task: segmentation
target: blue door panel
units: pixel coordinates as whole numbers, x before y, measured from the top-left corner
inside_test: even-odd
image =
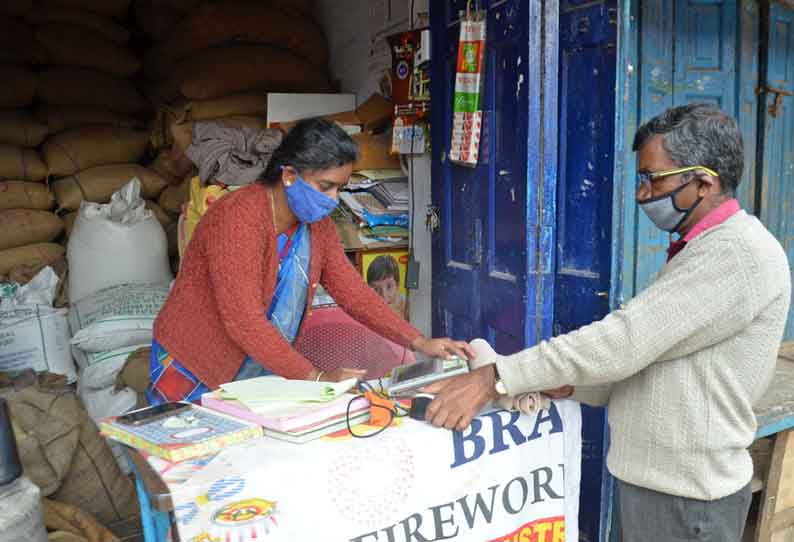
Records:
[[[510,352],[523,348],[525,343],[524,330],[526,316],[526,305],[523,294],[526,277],[526,212],[527,180],[524,168],[519,167],[520,157],[526,157],[526,145],[522,143],[521,131],[522,123],[516,123],[519,113],[526,102],[527,67],[526,52],[528,46],[527,27],[519,23],[520,11],[506,4],[490,11],[488,19],[489,46],[486,64],[486,106],[484,110],[484,129],[488,132],[481,142],[482,160],[488,163],[487,190],[483,203],[487,206],[487,219],[484,224],[485,256],[482,263],[481,285],[483,300],[483,315],[486,338],[518,346]]]
[[[448,165],[445,159],[443,168],[433,164],[433,177],[441,181],[434,184],[434,198],[443,203],[438,203],[441,232],[434,240],[434,269],[444,271],[434,273],[433,304],[437,316],[434,320],[434,334],[466,338],[478,335],[481,325],[480,313],[472,310],[472,306],[478,306],[480,297],[476,264],[478,256],[474,240],[480,220],[476,203],[480,193],[477,171]],[[442,24],[435,24],[432,70],[432,81],[454,81],[457,53],[458,25],[449,26],[453,11],[448,3],[444,3],[431,10],[431,16],[441,20]],[[434,149],[449,148],[452,124],[452,91],[448,84],[449,92],[433,92],[433,108],[450,113],[437,116],[432,124],[432,137]]]
[[[639,119],[645,120],[657,115],[674,105],[674,52],[673,47],[676,37],[674,22],[674,3],[667,0],[655,0],[641,3],[641,30],[642,38],[640,64],[640,82],[641,96],[639,114]],[[631,182],[627,182],[626,197],[630,199],[629,208],[633,209],[635,229],[631,237],[635,244],[624,252],[633,255],[635,264],[630,290],[625,297],[630,298],[650,283],[666,260],[666,248],[668,244],[668,235],[656,228],[653,224],[638,208],[634,200],[634,171],[630,170]]]
[[[758,96],[756,91],[759,83],[759,40],[760,26],[759,5],[757,0],[740,0],[738,20],[740,36],[739,40],[736,85],[738,90],[736,112],[743,139],[745,151],[745,170],[736,196],[743,208],[749,213],[758,213],[756,206],[756,172],[758,129]]]
[[[640,3],[639,86],[639,124],[661,113],[669,107],[695,102],[714,103],[738,119],[745,142],[746,166],[741,187],[737,196],[745,209],[754,212],[754,183],[756,138],[755,89],[757,83],[758,9],[753,0],[676,0],[672,2],[657,0]],[[627,216],[624,240],[624,268],[622,290],[623,298],[629,298],[649,285],[666,261],[669,235],[655,227],[638,208],[634,199],[634,167],[627,172],[625,199]]]
[[[673,104],[678,105],[699,101],[710,102],[735,114],[737,23],[736,0],[727,0],[722,2],[686,0],[676,0],[676,29]]]
[[[563,9],[561,20],[560,69],[560,109],[559,172],[557,190],[557,218],[555,308],[554,334],[561,334],[579,328],[605,316],[609,310],[609,296],[611,273],[614,134],[616,42],[616,1]],[[599,539],[602,485],[604,481],[604,409],[583,407],[582,454],[582,477],[580,499],[580,541],[595,541]]]
[[[767,109],[775,104],[775,93],[766,93],[765,106],[760,113],[764,116],[764,147],[761,193],[761,219],[782,244],[788,256],[790,264],[794,264],[794,97],[789,96],[782,99],[782,106],[775,116]],[[766,85],[794,93],[794,10],[786,9],[781,4],[771,4],[770,9],[770,22]],[[789,315],[785,336],[787,340],[794,339],[794,310]]]
[[[440,212],[441,229],[434,237],[434,333],[464,338],[483,337],[491,341],[500,352],[512,353],[528,345],[527,318],[537,316],[536,299],[525,296],[528,269],[527,203],[534,189],[527,176],[528,134],[530,11],[537,9],[537,4],[516,0],[479,2],[479,7],[487,11],[487,41],[482,101],[483,121],[479,163],[473,169],[448,162],[452,113],[451,106],[461,11],[466,9],[466,1],[431,2],[431,26],[433,38],[433,76],[434,86],[432,110],[433,170],[433,199]]]

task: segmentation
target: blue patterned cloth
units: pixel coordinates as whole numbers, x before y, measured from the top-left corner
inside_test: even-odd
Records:
[[[292,236],[287,252],[280,261],[274,294],[266,316],[271,323],[291,345],[294,342],[302,321],[307,301],[309,282],[308,276],[311,252],[310,233],[306,224],[301,224]],[[212,391],[181,363],[168,353],[157,341],[153,338],[150,365],[151,383],[146,393],[147,399],[151,405],[172,401],[186,401],[197,402],[203,394]],[[233,381],[268,375],[273,373],[247,355]],[[279,236],[278,249],[280,254],[287,245],[287,236]]]

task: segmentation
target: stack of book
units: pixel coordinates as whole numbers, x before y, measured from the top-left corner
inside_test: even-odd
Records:
[[[362,170],[353,175],[347,189],[340,194],[340,210],[336,217],[338,228],[340,221],[351,223],[355,226],[357,233],[356,241],[364,248],[393,248],[403,246],[407,243],[409,219],[409,189],[408,180],[400,170]],[[344,240],[346,236],[340,235]]]
[[[314,402],[292,403],[280,402],[273,404],[271,409],[249,409],[243,402],[233,399],[224,399],[221,393],[214,392],[203,395],[201,401],[203,406],[258,425],[264,428],[266,436],[294,443],[304,443],[347,428],[348,421],[351,426],[367,422],[370,416],[369,409],[369,401],[363,397],[350,394],[344,394],[337,398],[328,402]]]
[[[275,376],[268,376],[223,384],[220,389],[202,396],[202,405],[238,419],[254,423],[264,428],[267,436],[295,443],[307,442],[369,420],[369,400],[348,392],[357,384],[355,379],[337,383],[290,380]]]

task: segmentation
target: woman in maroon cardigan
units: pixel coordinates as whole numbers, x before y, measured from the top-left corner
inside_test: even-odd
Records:
[[[339,369],[324,374],[292,347],[304,317],[311,310],[313,294],[320,283],[349,315],[384,337],[435,358],[454,354],[466,357],[471,353],[467,343],[446,338],[429,339],[394,313],[381,297],[366,285],[344,253],[329,214],[336,207],[339,190],[348,183],[357,154],[356,144],[339,126],[326,120],[312,119],[297,123],[274,153],[262,181],[233,192],[212,205],[199,224],[187,248],[174,287],[155,322],[151,366],[152,384],[147,393],[150,403],[179,400],[197,400],[201,394],[227,382],[271,373],[295,379],[336,381],[364,375],[360,369]]]

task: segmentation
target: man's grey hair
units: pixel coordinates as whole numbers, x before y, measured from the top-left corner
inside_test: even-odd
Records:
[[[681,167],[700,165],[708,167],[719,174],[722,193],[734,195],[741,178],[744,165],[743,140],[736,120],[711,104],[703,103],[695,103],[669,109],[642,125],[636,133],[633,144],[633,151],[638,151],[653,136],[662,135],[664,148],[675,165]]]

